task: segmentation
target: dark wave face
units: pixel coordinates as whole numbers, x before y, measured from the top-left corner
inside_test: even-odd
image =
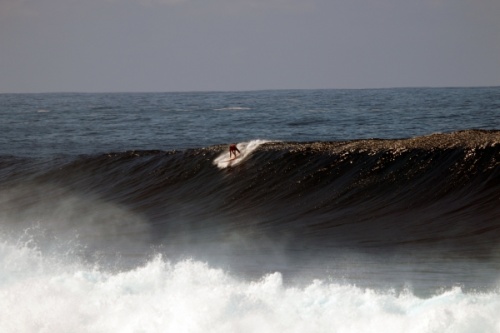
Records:
[[[498,256],[500,236],[500,131],[481,131],[471,130],[399,140],[363,140],[340,142],[263,142],[235,165],[220,168],[213,162],[227,152],[226,145],[180,151],[132,151],[45,161],[4,156],[1,161],[1,209],[3,219],[11,221],[13,226],[24,228],[36,220],[56,234],[73,234],[77,229],[81,241],[103,252],[119,252],[134,256],[150,246],[160,246],[168,253],[203,256],[214,251],[227,256],[259,252],[263,257],[278,252],[328,256],[349,250],[375,254],[400,253],[440,253],[443,257],[484,259]],[[256,266],[260,262],[253,257]]]

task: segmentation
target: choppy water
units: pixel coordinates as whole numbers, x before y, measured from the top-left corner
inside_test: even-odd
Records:
[[[349,140],[372,138],[402,138],[474,128],[483,129],[498,129],[500,122],[498,115],[500,88],[485,88],[342,90],[308,90],[211,93],[93,94],[0,94],[0,155],[35,155],[104,153],[114,151],[158,149],[167,150],[203,147],[231,142],[244,142],[256,139],[291,141],[316,141]]]
[[[0,95],[0,270],[0,331],[5,332],[394,332],[499,332],[500,224],[500,88],[494,88],[437,89],[334,90],[148,94],[60,94]],[[237,143],[243,157],[228,163],[227,143]]]

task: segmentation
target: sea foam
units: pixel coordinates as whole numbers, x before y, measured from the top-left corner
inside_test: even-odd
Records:
[[[244,160],[254,151],[261,145],[270,141],[257,139],[258,140],[252,140],[248,142],[241,142],[236,145],[240,152],[235,160],[231,160],[229,151],[226,151],[220,154],[213,162],[218,168],[222,169],[239,164]]]
[[[2,240],[0,244],[0,331],[5,333],[16,332],[225,332],[399,332],[500,332],[500,294],[495,290],[483,293],[465,292],[459,287],[439,292],[428,298],[417,297],[410,291],[381,291],[328,280],[313,280],[301,286],[285,284],[279,271],[253,281],[235,277],[228,272],[194,260],[171,262],[158,255],[136,268],[117,272],[86,264],[65,255],[60,258],[46,255],[29,244],[12,244]]]

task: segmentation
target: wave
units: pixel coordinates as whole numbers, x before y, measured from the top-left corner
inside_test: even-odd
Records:
[[[265,140],[253,140],[253,141],[236,144],[236,147],[239,151],[238,155],[231,159],[231,154],[227,151],[220,154],[213,162],[218,168],[222,169],[235,166],[241,163],[247,159],[251,154],[254,151],[261,145],[269,141]]]
[[[244,107],[232,106],[233,107],[229,107],[214,109],[216,111],[247,111],[252,109],[248,107]]]
[[[496,332],[500,324],[498,315],[500,308],[498,291],[480,292],[465,292],[459,287],[442,290],[424,298],[416,295],[411,291],[377,290],[334,281],[316,279],[300,286],[289,286],[280,273],[268,274],[259,279],[248,281],[237,278],[220,269],[213,268],[204,263],[190,260],[172,263],[158,256],[131,270],[114,272],[76,262],[70,257],[59,256],[55,258],[44,256],[30,248],[10,245],[0,240],[0,262],[2,269],[0,284],[0,331],[5,332],[99,332],[122,331],[169,332],[187,331],[192,332],[357,332]]]
[[[20,227],[24,222],[36,220],[64,221],[79,219],[66,228],[86,228],[89,237],[107,244],[121,236],[142,237],[147,244],[211,244],[234,241],[242,252],[242,240],[234,235],[245,235],[260,245],[281,243],[286,250],[303,249],[325,252],[341,249],[423,251],[440,249],[450,256],[484,258],[499,255],[497,245],[500,240],[500,166],[500,131],[467,130],[398,140],[359,140],[340,142],[268,142],[257,140],[239,144],[244,156],[238,164],[226,165],[227,146],[223,145],[180,151],[126,151],[74,158],[62,157],[48,161],[3,156],[0,161],[1,201],[2,218]]]

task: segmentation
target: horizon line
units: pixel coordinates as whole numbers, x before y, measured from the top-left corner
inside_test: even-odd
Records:
[[[336,90],[378,90],[401,89],[444,89],[491,88],[500,88],[500,85],[474,85],[470,86],[454,85],[448,86],[407,86],[383,87],[371,88],[367,87],[363,88],[276,88],[229,90],[181,90],[159,91],[145,91],[136,90],[138,91],[82,91],[52,91],[30,92],[0,92],[0,95],[29,94],[151,94],[174,93],[245,93],[271,91],[303,91]]]

